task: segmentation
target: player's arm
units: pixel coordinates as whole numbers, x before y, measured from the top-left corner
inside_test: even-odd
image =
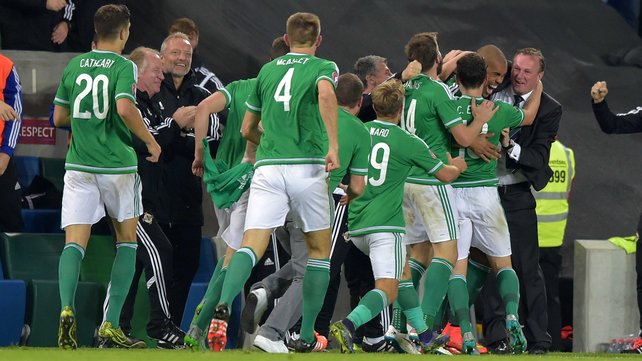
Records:
[[[207,135],[210,117],[210,114],[219,112],[225,109],[226,105],[226,97],[219,91],[217,91],[200,102],[196,108],[194,120],[195,146],[194,151],[194,160],[192,166],[192,172],[197,176],[201,177],[203,174],[203,159],[204,147],[202,141]]]
[[[349,202],[362,195],[365,189],[365,176],[352,174],[350,176],[350,182],[346,190],[347,202]]]
[[[260,119],[260,114],[254,112],[248,109],[246,112],[242,123],[241,132],[244,138],[253,143],[257,145],[260,143],[260,139],[263,132],[262,131],[259,126]]]
[[[325,126],[328,137],[328,152],[326,158],[326,171],[330,171],[339,168],[340,164],[339,159],[339,150],[337,130],[338,106],[333,84],[328,80],[322,79],[317,83],[318,92],[319,111]]]
[[[71,125],[70,116],[70,109],[68,108],[57,105],[56,104],[54,108],[53,117],[54,125],[57,127],[68,127]]]
[[[120,98],[116,100],[117,112],[130,131],[137,137],[144,142],[151,156],[146,159],[152,162],[157,162],[161,152],[161,148],[160,147],[145,125],[140,113],[130,98]],[[55,114],[56,110],[54,110],[54,122],[56,118]]]
[[[461,173],[467,169],[467,165],[464,159],[461,157],[452,158],[450,154],[451,153],[447,153],[448,159],[448,164],[435,173],[435,177],[441,181],[447,183],[449,183],[457,179]]]
[[[498,109],[492,101],[485,100],[479,105],[477,105],[476,101],[473,97],[471,100],[471,107],[473,116],[473,120],[470,125],[466,125],[460,123],[451,128],[450,131],[458,144],[463,147],[467,147],[471,145],[475,139],[480,133],[483,126],[485,124],[494,116]]]
[[[473,52],[469,51],[464,51],[455,49],[448,52],[444,57],[442,61],[442,69],[439,75],[440,80],[445,81],[450,78],[452,74],[456,69],[458,60],[465,55]]]
[[[524,115],[524,119],[521,126],[527,126],[531,125],[534,121],[540,106],[541,97],[543,90],[543,85],[541,81],[539,81],[537,86],[531,95],[526,102],[523,108]]]

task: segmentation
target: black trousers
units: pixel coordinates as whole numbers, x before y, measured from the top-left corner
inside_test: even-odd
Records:
[[[329,326],[335,309],[341,278],[341,268],[344,264],[345,276],[350,293],[350,306],[353,310],[365,294],[374,288],[374,279],[370,259],[353,245],[351,241],[347,243],[342,235],[348,230],[347,225],[348,207],[339,205],[340,196],[333,194],[335,205],[335,214],[332,235],[332,241],[330,276],[330,281],[324,302],[315,324],[315,329],[321,334],[327,337],[329,332]],[[357,339],[361,336],[374,338],[383,336],[384,331],[381,325],[381,314],[379,314],[357,330]]]
[[[540,248],[539,263],[544,275],[547,300],[548,316],[548,332],[552,337],[551,351],[561,351],[561,329],[562,325],[559,281],[562,262],[561,246],[559,247],[550,247]]]
[[[21,189],[17,187],[18,181],[18,176],[16,167],[13,158],[10,158],[6,170],[0,177],[0,193],[2,196],[0,203],[0,231],[7,232],[21,232],[23,229],[23,224],[21,212]]]
[[[527,339],[529,349],[534,348],[549,349],[551,345],[551,337],[548,333],[548,318],[545,283],[543,273],[539,265],[539,252],[537,228],[537,217],[535,211],[535,200],[530,190],[530,185],[526,182],[498,188],[500,199],[505,212],[510,234],[512,251],[512,265],[519,279],[520,291],[519,318],[524,327],[524,333]],[[484,335],[487,343],[492,343],[507,337],[505,326],[505,310],[499,297],[495,277],[489,277],[486,287],[484,300]]]
[[[131,329],[131,321],[133,316],[135,299],[139,280],[144,270],[150,304],[149,321],[147,325],[147,333],[159,330],[164,320],[171,318],[170,304],[168,291],[173,272],[172,245],[153,216],[147,212],[140,216],[136,231],[138,245],[135,271],[131,286],[120,316],[120,323],[125,330]]]
[[[201,225],[167,224],[159,224],[172,245],[173,251],[173,275],[169,292],[170,309],[171,319],[176,325],[180,325],[189,291],[193,279],[198,269],[200,256],[200,246],[202,235]]]
[[[642,237],[642,213],[640,213],[640,220],[638,223],[638,240],[636,245],[637,252],[635,252],[635,272],[637,273],[638,303],[638,309],[640,312],[640,328],[642,331],[642,241],[640,240]]]

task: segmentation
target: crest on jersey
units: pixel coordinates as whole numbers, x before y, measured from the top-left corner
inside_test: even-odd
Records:
[[[332,77],[334,82],[336,83],[338,80],[339,75],[338,72],[334,71],[336,72],[333,72]]]

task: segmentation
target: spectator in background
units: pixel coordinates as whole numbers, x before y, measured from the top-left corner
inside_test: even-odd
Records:
[[[111,4],[120,4],[127,5],[128,0],[73,0],[74,4],[73,19],[70,23],[71,27],[68,38],[69,49],[66,51],[79,52],[86,52],[92,50],[91,44],[95,39],[95,32],[93,18],[98,8],[104,5]]]
[[[536,209],[538,225],[539,257],[539,263],[544,275],[548,313],[548,331],[552,338],[551,351],[561,351],[561,329],[562,328],[560,299],[559,294],[559,279],[562,263],[562,256],[561,252],[568,215],[571,186],[575,176],[575,160],[573,150],[565,146],[560,141],[555,141],[551,146],[549,165],[554,172],[548,183],[541,191],[534,193],[536,201]]]
[[[196,76],[196,83],[197,85],[206,89],[211,93],[221,90],[224,86],[220,79],[215,74],[202,64],[200,57],[195,52],[199,43],[199,31],[197,25],[192,19],[186,18],[179,18],[173,22],[169,29],[169,34],[180,32],[186,34],[192,46],[193,50],[191,68],[194,72]]]
[[[172,276],[172,245],[160,227],[156,215],[160,213],[164,207],[162,193],[162,172],[165,155],[161,154],[159,161],[155,163],[147,161],[147,150],[143,141],[134,136],[132,142],[138,158],[138,172],[142,186],[142,200],[144,212],[139,218],[136,231],[138,240],[140,246],[137,250],[136,267],[132,284],[121,314],[121,324],[126,333],[130,332],[134,309],[134,303],[141,274],[144,268],[150,306],[149,320],[147,324],[147,334],[157,341],[158,348],[183,348],[184,333],[171,320],[168,291]],[[163,76],[160,55],[155,49],[139,47],[132,51],[129,58],[138,66],[138,82],[136,92],[136,102],[146,127],[162,148],[167,148],[180,133],[180,129],[192,125],[178,122],[190,120],[185,118],[177,120],[170,118],[163,118],[155,103],[150,98],[159,92]]]
[[[592,107],[595,116],[602,131],[608,134],[619,134],[642,133],[642,107],[638,107],[626,113],[615,114],[611,112],[605,99],[608,93],[607,85],[605,81],[597,81],[591,89]],[[637,291],[638,308],[640,312],[640,334],[642,337],[642,252],[636,252]],[[638,250],[642,249],[642,245],[640,242],[640,236],[642,233],[642,215],[641,213],[637,232],[638,236],[637,247]],[[636,344],[631,351],[635,352],[642,353],[642,344]]]
[[[21,203],[21,192],[16,167],[12,158],[20,133],[20,129],[22,114],[22,91],[19,77],[12,60],[0,54],[0,194],[2,194],[2,201],[0,201],[0,231],[7,232],[17,232],[22,230]]]
[[[173,281],[169,292],[171,317],[174,324],[180,324],[191,283],[198,267],[202,234],[201,229],[204,223],[202,204],[202,191],[200,178],[192,174],[191,166],[194,159],[194,150],[195,146],[193,129],[183,129],[181,136],[176,137],[172,145],[165,150],[165,164],[162,175],[164,183],[163,195],[167,206],[168,214],[157,215],[161,227],[173,246]],[[152,98],[160,110],[164,118],[171,117],[177,120],[187,116],[193,122],[197,104],[210,95],[208,91],[197,85],[195,73],[190,69],[192,58],[192,46],[187,36],[182,33],[175,33],[168,36],[161,45],[161,55],[164,77],[159,93]],[[212,113],[208,129],[209,141],[218,139],[218,117]],[[211,154],[216,154],[218,143],[210,143]],[[178,123],[185,124],[184,120]]]
[[[67,37],[71,28],[71,22],[75,6],[72,0],[20,1],[0,0],[0,15],[3,21],[0,22],[0,32],[3,49],[22,50],[59,51],[69,51]]]

